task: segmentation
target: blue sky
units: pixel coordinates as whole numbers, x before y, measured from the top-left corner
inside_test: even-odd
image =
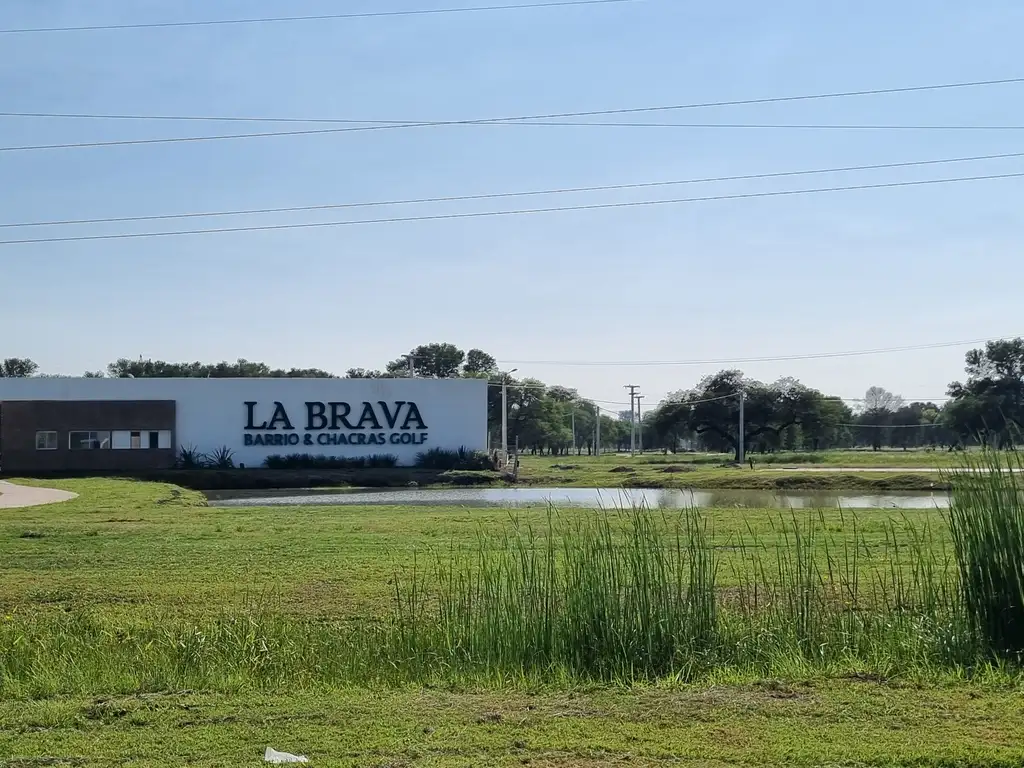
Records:
[[[939,186],[539,215],[133,240],[0,246],[0,356],[30,356],[48,372],[81,373],[121,356],[214,360],[244,357],[282,366],[377,367],[418,343],[443,340],[488,350],[501,360],[680,360],[781,355],[921,344],[1024,333],[1019,297],[1022,178]],[[281,24],[0,36],[0,102],[4,111],[30,111],[442,120],[753,98],[1018,76],[1024,5],[1013,0],[718,3],[647,0],[619,5]],[[1024,131],[843,131],[501,126],[457,126],[239,141],[0,153],[0,223],[336,203],[667,180],[1023,151]],[[179,222],[0,230],[0,238],[234,225],[253,225],[684,197],[1024,171],[1024,158],[949,166],[549,197]],[[711,122],[1024,124],[1024,84],[977,89],[672,112],[634,119]],[[7,0],[0,11],[2,28],[349,12],[486,4],[483,0],[292,0],[137,0]],[[962,371],[963,347],[854,358],[742,365],[762,380],[789,374],[831,393],[854,398],[876,383],[913,399],[938,396]],[[267,124],[133,122],[0,118],[0,147],[281,129]],[[622,384],[639,383],[650,399],[689,386],[717,367],[578,367],[522,364],[520,372],[577,387],[592,397],[622,401]]]

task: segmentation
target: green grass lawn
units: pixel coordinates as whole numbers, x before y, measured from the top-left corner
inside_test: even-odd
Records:
[[[723,465],[726,457],[717,455],[683,454],[672,456],[648,454],[640,456],[604,455],[599,457],[577,456],[523,456],[520,460],[520,482],[527,485],[550,487],[643,487],[666,488],[781,490],[791,489],[868,491],[921,490],[944,489],[943,471],[953,466],[955,459],[940,455],[934,464],[924,462],[925,454],[904,465],[881,457],[873,462],[869,456],[854,456],[852,461],[832,460],[816,463],[784,462],[766,463],[756,456],[754,470]],[[929,472],[857,472],[863,469],[934,469]],[[847,472],[815,471],[830,467],[852,470]],[[786,470],[789,466],[806,468],[804,472]],[[807,455],[789,454],[798,459]]]
[[[522,682],[437,681],[433,686],[333,686],[304,680],[267,689],[245,685],[135,692],[98,687],[58,696],[0,698],[0,765],[257,765],[265,746],[309,754],[316,765],[423,766],[529,765],[540,766],[656,765],[729,766],[1016,766],[1024,763],[1024,684],[1019,675],[905,675],[889,680],[844,671],[807,673],[797,665],[780,679],[728,674],[695,684],[624,687]],[[392,577],[454,546],[473,546],[481,532],[507,532],[513,513],[501,509],[353,507],[208,508],[201,495],[168,485],[109,480],[76,480],[39,483],[76,491],[81,497],[66,504],[0,512],[0,623],[88,613],[126,624],[235,615],[258,603],[263,610],[302,621],[356,623],[384,618],[392,608]],[[866,575],[883,571],[911,545],[907,526],[930,531],[922,546],[940,556],[950,544],[940,513],[932,511],[799,514],[816,532],[814,556],[821,562],[859,541],[856,567]],[[722,562],[720,583],[727,592],[742,574],[748,547],[756,539],[764,552],[793,544],[777,510],[708,510],[708,538]],[[520,524],[545,525],[547,510],[517,511]]]
[[[264,602],[280,612],[302,616],[356,619],[382,615],[390,605],[394,573],[410,567],[417,556],[421,566],[453,546],[473,546],[481,533],[507,530],[513,521],[543,529],[548,518],[546,509],[431,507],[319,507],[207,508],[203,495],[165,485],[116,480],[88,479],[39,483],[81,493],[80,498],[58,505],[4,511],[0,518],[0,613],[95,609],[128,616],[138,612],[167,611],[184,615],[202,615]],[[737,508],[707,511],[709,535],[722,560],[721,583],[734,583],[746,551],[755,541],[769,549],[787,544],[784,522],[811,519],[823,545],[826,535],[840,543],[851,540],[855,529],[864,543],[859,568],[887,567],[894,555],[888,539],[908,524],[933,526],[928,545],[938,553],[948,546],[948,537],[938,510],[866,510],[853,514],[831,509],[819,520],[817,513]]]
[[[511,766],[586,768],[601,766],[690,766],[697,768],[804,766],[913,766],[917,768],[1011,768],[1024,762],[1024,723],[1020,693],[965,684],[949,687],[883,685],[855,681],[707,685],[698,689],[571,692],[338,691],[253,694],[176,693],[133,697],[98,697],[0,703],[0,764],[22,767],[49,765],[228,766],[259,765],[265,746],[309,755],[314,765],[389,768]]]

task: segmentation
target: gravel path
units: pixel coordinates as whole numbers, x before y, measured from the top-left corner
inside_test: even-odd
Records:
[[[67,501],[76,498],[79,494],[61,490],[14,485],[0,480],[0,509],[7,508],[19,508],[43,505]]]

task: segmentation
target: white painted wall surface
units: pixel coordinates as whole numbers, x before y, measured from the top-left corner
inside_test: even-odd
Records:
[[[47,400],[175,400],[177,446],[193,446],[205,453],[225,445],[235,452],[235,461],[257,468],[268,455],[301,453],[351,457],[385,453],[397,456],[402,465],[411,465],[419,452],[432,448],[487,450],[487,381],[472,379],[157,379],[0,378],[0,401]],[[350,424],[357,424],[365,402],[371,403],[383,428],[377,431],[368,420],[362,430],[349,430],[339,423],[340,429],[308,430],[306,402],[343,402],[351,404]],[[256,402],[254,426],[270,421],[277,401],[283,405],[295,430],[288,431],[280,423],[277,430],[246,430],[248,414],[245,402]],[[343,434],[348,437],[357,432],[379,434],[386,444],[328,445],[318,444],[319,434]],[[414,418],[403,427],[410,408],[402,405],[395,426],[390,429],[378,401],[384,401],[394,416],[397,402],[415,403],[426,429],[421,429]],[[299,445],[245,445],[246,431],[253,435],[296,434]],[[403,432],[427,437],[416,445],[395,442]],[[83,425],[83,429],[109,429],[112,425]],[[313,445],[306,444],[307,433]]]

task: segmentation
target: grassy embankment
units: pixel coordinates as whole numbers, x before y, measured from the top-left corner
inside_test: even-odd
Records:
[[[209,509],[197,494],[162,485],[92,480],[51,483],[83,494],[65,505],[4,512],[0,527],[0,756],[20,755],[28,766],[60,759],[119,762],[127,754],[151,765],[249,763],[265,744],[309,752],[323,765],[533,765],[668,764],[680,759],[695,765],[1018,765],[1024,758],[1020,673],[1015,663],[992,664],[957,587],[949,528],[935,511],[802,514],[796,518],[761,510],[713,510],[702,518],[577,513],[551,519],[546,510],[522,511],[515,529],[503,510],[368,508]],[[988,563],[1019,563],[1021,554],[997,549],[1006,531],[959,527],[962,543]],[[1010,501],[981,480],[963,494],[961,524]],[[1016,587],[997,571],[975,583],[976,605],[994,593],[1013,601]],[[981,605],[980,618],[1007,614],[1006,602]]]
[[[521,460],[520,482],[527,485],[550,487],[626,487],[775,490],[924,491],[949,489],[940,474],[952,465],[957,457],[923,452],[903,465],[896,460],[902,453],[876,453],[873,458],[860,452],[836,452],[836,457],[829,454],[775,454],[772,463],[763,462],[761,456],[755,457],[754,468],[729,466],[725,455],[683,454],[672,456],[649,454],[633,457],[620,455],[584,456],[524,456]],[[819,471],[830,468],[847,469],[852,471]],[[895,470],[908,469],[933,471],[900,472]],[[791,471],[788,467],[803,468],[808,471]],[[868,469],[883,469],[895,471],[859,471]]]
[[[928,451],[835,451],[818,453],[783,453],[754,456],[754,468],[729,466],[730,457],[720,454],[646,454],[638,456],[607,454],[600,456],[522,456],[519,484],[537,487],[626,487],[777,490],[843,490],[872,492],[946,490],[940,472],[957,464],[962,455]],[[195,490],[216,491],[326,487],[429,487],[502,486],[507,484],[499,473],[483,471],[449,471],[399,468],[391,469],[308,470],[218,469],[150,471],[137,479],[174,484]],[[899,473],[898,469],[934,470]],[[884,472],[858,471],[870,469],[893,470]],[[839,472],[822,469],[850,469]]]

